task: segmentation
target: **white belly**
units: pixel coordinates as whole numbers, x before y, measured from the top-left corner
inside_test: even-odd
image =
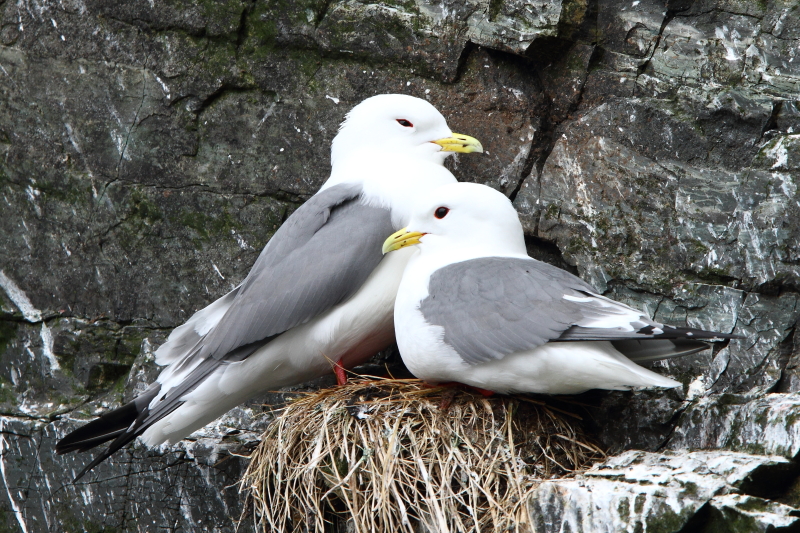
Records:
[[[428,324],[419,309],[396,314],[397,340],[401,355],[408,369],[417,377],[431,383],[456,382],[501,393],[526,392],[549,394],[576,394],[592,389],[623,390],[654,387],[670,388],[680,386],[679,382],[659,375],[632,362],[619,352],[608,341],[551,342],[531,350],[510,354],[501,359],[477,364],[466,363],[457,352],[443,341],[444,331],[442,327]]]
[[[166,442],[175,443],[234,407],[259,393],[310,380],[332,372],[332,363],[342,359],[345,367],[353,367],[365,361],[394,340],[393,315],[395,299],[404,268],[414,250],[410,249],[387,254],[360,289],[350,299],[307,323],[287,331],[241,362],[222,365],[193,391],[185,396],[185,403],[148,429],[141,438],[147,445],[153,446]]]

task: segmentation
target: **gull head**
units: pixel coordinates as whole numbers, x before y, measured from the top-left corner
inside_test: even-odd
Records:
[[[450,155],[456,152],[467,153],[483,151],[481,144],[474,138],[452,132],[444,118],[435,107],[423,99],[401,94],[386,94],[370,97],[353,108],[348,114],[332,144],[331,159],[333,165],[350,157],[366,154],[394,154],[423,159],[441,164]]]
[[[419,197],[408,226],[389,237],[385,242],[383,248],[384,253],[411,245],[418,244],[422,254],[444,252],[454,257],[515,256],[527,256],[522,227],[515,209],[507,197],[501,193],[487,186],[473,183],[454,183],[439,187]]]

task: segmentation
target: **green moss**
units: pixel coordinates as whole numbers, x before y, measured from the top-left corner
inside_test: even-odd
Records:
[[[79,205],[84,205],[89,206],[92,200],[91,181],[88,175],[84,173],[80,173],[76,175],[61,176],[53,182],[43,181],[37,181],[36,187],[42,194],[44,201],[53,200],[72,206]]]
[[[0,186],[2,186],[9,185],[13,183],[6,170],[4,166],[0,164]]]
[[[186,228],[192,229],[202,241],[208,241],[217,236],[229,236],[232,230],[242,230],[242,225],[226,210],[220,210],[212,215],[204,212],[184,210],[172,221],[181,225]]]
[[[695,239],[690,239],[686,241],[685,240],[685,244],[692,254],[696,256],[704,256],[711,250],[700,241]]]
[[[227,42],[209,42],[206,48],[198,58],[201,62],[200,68],[204,71],[204,74],[213,75],[219,79],[226,80],[230,80],[233,69],[232,67],[237,64],[237,51],[235,43]]]
[[[628,499],[621,499],[618,509],[619,516],[622,522],[627,522],[630,516],[630,504]]]
[[[731,275],[729,267],[723,267],[725,268],[711,267],[705,267],[696,272],[700,279],[713,285],[727,285],[736,279]]]
[[[309,80],[309,87],[307,88],[313,90],[315,85],[312,77],[320,67],[321,61],[320,57],[315,53],[304,50],[295,50],[289,50],[288,56],[294,63],[295,69],[301,73],[304,78]]]
[[[737,507],[746,511],[764,512],[768,511],[770,507],[769,502],[760,498],[750,497],[745,500],[740,502]]]
[[[604,233],[608,233],[613,227],[613,222],[609,218],[605,217],[598,217],[594,222],[596,228],[603,231]]]
[[[123,363],[128,365],[132,365],[134,360],[139,353],[145,336],[139,328],[125,328],[122,334],[119,338],[113,356],[115,361]]]
[[[127,376],[130,371],[130,365],[119,364],[115,363],[98,363],[91,368],[88,379],[87,390],[91,392],[113,388],[118,385],[121,379],[123,386]]]
[[[553,220],[558,219],[560,213],[560,209],[556,204],[551,204],[547,206],[547,207],[544,213],[544,218],[547,220]]]
[[[666,508],[663,513],[656,516],[652,516],[651,520],[647,520],[647,526],[646,531],[649,533],[672,533],[677,531],[681,531],[687,520],[690,511],[687,510],[680,514],[678,514]]]
[[[645,494],[638,494],[634,500],[634,513],[640,515],[641,515],[645,505],[647,498]]]
[[[247,33],[242,51],[252,59],[259,59],[279,48],[277,40],[279,34],[278,27],[278,22],[287,23],[291,26],[303,26],[311,24],[317,25],[327,8],[327,2],[323,0],[309,1],[271,0],[257,3],[247,17],[246,29]]]
[[[18,323],[14,321],[4,320],[0,320],[0,354],[4,353],[11,342],[17,338]]]
[[[576,255],[582,252],[590,251],[590,249],[586,242],[581,238],[574,235],[569,241],[565,248],[566,252],[572,255]]]
[[[164,214],[152,197],[147,194],[142,188],[136,187],[131,189],[129,195],[123,200],[125,208],[125,214],[121,223],[114,227],[114,232],[122,248],[127,251],[133,251],[144,236],[153,232],[152,227],[164,219]]]
[[[86,389],[90,392],[114,388],[119,379],[125,380],[135,359],[139,352],[144,334],[139,328],[132,327],[120,328],[111,322],[107,324],[86,326],[79,334],[64,332],[57,335],[54,341],[53,351],[65,375],[74,377],[77,370],[89,368],[89,374],[86,380]],[[73,387],[75,395],[80,395],[86,392]]]
[[[384,0],[379,3],[382,5],[398,8],[401,10],[409,13],[418,14],[419,10],[417,4],[412,0]]]
[[[691,482],[687,482],[683,484],[683,494],[687,496],[694,496],[698,494],[699,487],[695,483]]]
[[[716,402],[717,406],[734,406],[742,405],[748,403],[749,399],[740,395],[728,393],[723,394],[719,395]]]
[[[157,205],[151,200],[140,190],[134,189],[131,194],[130,198],[131,204],[128,212],[129,216],[140,219],[150,224],[152,224],[162,219],[163,215]]]
[[[251,18],[251,22],[248,27],[248,37],[243,52],[253,59],[261,59],[275,48],[278,34],[277,22],[271,17],[266,16],[262,17],[255,13]]]
[[[0,533],[16,533],[20,532],[18,523],[10,509],[0,508]]]
[[[84,506],[77,503],[71,507],[68,502],[64,501],[59,504],[57,508],[57,515],[59,530],[65,533],[122,533],[119,529],[107,526],[93,520],[81,520],[73,514],[74,510],[84,509]]]
[[[562,10],[559,22],[559,26],[563,26],[566,25],[574,27],[580,25],[584,18],[588,8],[588,0],[570,0],[562,3]]]
[[[8,380],[1,376],[0,377],[0,403],[9,404],[13,405],[17,403],[16,394],[13,388],[13,384]]]
[[[237,23],[241,20],[244,8],[242,4],[239,0],[222,2],[217,0],[195,0],[199,5],[206,20],[207,26],[213,26],[217,25],[222,26],[228,25],[225,23],[234,22],[234,27],[226,37],[234,41],[236,40],[236,30],[239,28]]]

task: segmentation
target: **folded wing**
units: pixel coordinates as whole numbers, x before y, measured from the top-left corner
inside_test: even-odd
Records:
[[[56,446],[57,453],[88,449],[108,440],[114,440],[76,479],[146,430],[151,425],[179,407],[184,396],[193,390],[222,365],[243,360],[281,333],[310,320],[352,296],[382,259],[381,245],[386,235],[393,231],[389,209],[367,206],[361,200],[361,185],[340,184],[320,192],[298,208],[278,230],[260,255],[250,273],[240,286],[195,315],[184,325],[174,331],[164,349],[158,352],[159,362],[170,364],[146,392],[132,402],[93,421],[65,437]]]
[[[434,272],[429,281],[429,294],[419,305],[426,322],[444,327],[444,340],[468,363],[475,364],[501,358],[509,354],[532,349],[548,342],[601,340],[612,341],[621,352],[630,351],[633,360],[644,361],[690,354],[708,347],[701,339],[737,338],[735,335],[667,326],[653,321],[640,311],[597,294],[591,286],[570,273],[534,259],[491,257],[453,263]],[[654,339],[652,347],[645,343]]]

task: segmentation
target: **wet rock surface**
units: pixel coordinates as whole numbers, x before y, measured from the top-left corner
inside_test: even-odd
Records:
[[[682,382],[684,388],[666,392],[590,393],[581,396],[598,439],[613,453],[606,462],[578,478],[544,483],[530,503],[538,531],[787,531],[795,529],[800,501],[800,339],[795,332],[800,310],[800,7],[795,1],[618,0],[422,2],[276,1],[128,2],[0,2],[0,455],[0,531],[248,531],[251,526],[235,486],[245,454],[269,419],[264,403],[279,401],[280,394],[255,400],[171,450],[126,449],[78,484],[68,482],[88,459],[53,456],[52,443],[86,419],[131,397],[158,374],[151,355],[173,327],[239,282],[280,223],[321,185],[329,171],[329,144],[349,108],[374,93],[401,92],[426,98],[441,110],[454,130],[480,138],[488,153],[451,162],[458,179],[489,184],[512,198],[524,223],[531,254],[578,273],[609,296],[642,308],[666,323],[739,333],[745,337],[680,360],[656,363],[653,368]]]
[[[733,525],[743,531],[781,531],[797,522],[796,511],[792,507],[747,494],[747,481],[752,477],[783,466],[788,462],[781,457],[757,456],[733,452],[689,452],[657,454],[630,450],[607,460],[574,479],[544,482],[531,497],[530,510],[536,531],[700,531],[705,527],[716,527],[725,532]]]

